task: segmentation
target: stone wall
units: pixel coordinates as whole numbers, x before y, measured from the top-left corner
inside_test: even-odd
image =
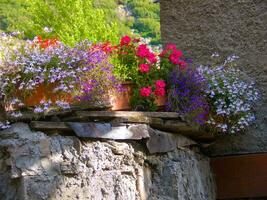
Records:
[[[74,199],[89,200],[143,200],[147,199],[156,200],[211,200],[215,199],[215,193],[213,177],[210,171],[209,159],[201,154],[196,150],[181,146],[171,152],[150,155],[142,141],[117,142],[112,140],[81,140],[74,136],[51,135],[49,136],[41,132],[32,132],[27,124],[18,123],[0,133],[0,200],[40,200],[55,199],[70,200]]]
[[[261,152],[267,152],[267,25],[267,0],[170,0],[160,0],[161,8],[161,24],[162,40],[163,44],[172,43],[176,43],[179,48],[187,52],[190,57],[197,63],[201,63],[206,64],[212,53],[218,52],[223,56],[231,54],[237,54],[240,58],[240,65],[249,75],[255,79],[262,93],[262,100],[258,106],[257,123],[245,135],[229,136],[224,136],[208,149],[209,155],[216,155]]]

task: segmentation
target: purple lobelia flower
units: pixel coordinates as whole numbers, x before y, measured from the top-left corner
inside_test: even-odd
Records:
[[[203,125],[207,119],[209,111],[209,107],[204,95],[204,90],[206,86],[206,82],[204,77],[195,69],[191,67],[187,67],[186,69],[181,70],[177,68],[172,71],[170,75],[170,91],[168,96],[167,109],[170,111],[174,111],[187,118],[193,122]]]

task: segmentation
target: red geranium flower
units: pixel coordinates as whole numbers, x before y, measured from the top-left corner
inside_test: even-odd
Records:
[[[155,93],[156,96],[165,96],[165,92],[166,93],[164,88],[157,88],[154,93]]]
[[[168,44],[166,47],[167,50],[174,50],[172,51],[176,50],[176,45],[174,44]]]
[[[180,57],[184,56],[183,55],[182,51],[178,50],[174,50],[170,56],[169,57],[170,62],[171,62],[176,65],[179,64],[180,60]]]
[[[148,45],[142,44],[138,46],[136,55],[139,57],[144,58],[146,58],[149,54],[150,52],[147,46]]]
[[[130,37],[126,35],[127,36],[122,37],[120,41],[120,45],[122,46],[129,45],[131,41],[131,38]]]
[[[153,64],[154,63],[158,62],[157,61],[156,55],[154,53],[150,52],[149,52],[147,56],[148,61]]]
[[[139,90],[141,91],[139,91],[141,96],[145,97],[149,97],[151,95],[152,91],[150,86],[146,87],[144,87]]]
[[[139,71],[143,73],[145,73],[149,72],[150,68],[151,67],[147,64],[140,64],[139,67]]]
[[[157,80],[155,84],[156,86],[156,88],[165,88],[166,86],[166,84],[164,80]]]

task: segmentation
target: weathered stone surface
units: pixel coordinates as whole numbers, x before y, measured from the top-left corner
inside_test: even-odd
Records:
[[[72,128],[78,137],[91,138],[104,138],[108,139],[125,140],[127,139],[138,140],[149,137],[148,130],[148,125],[144,124],[139,124],[131,125],[123,124],[115,126],[109,123],[91,123],[69,122],[70,127]]]
[[[196,144],[195,142],[181,135],[173,134],[165,132],[160,131],[155,129],[150,128],[149,131],[150,138],[148,139],[146,144],[148,149],[150,153],[162,153],[172,151],[179,147],[179,148],[188,147]]]
[[[262,101],[258,104],[256,125],[252,127],[246,134],[237,136],[224,136],[206,150],[212,155],[219,155],[236,153],[257,152],[267,151],[267,61],[267,0],[196,0],[192,1],[184,0],[160,0],[161,8],[161,24],[162,40],[163,44],[174,43],[181,49],[187,52],[190,57],[197,63],[205,64],[209,60],[212,53],[218,52],[223,56],[234,54],[240,56],[239,63],[242,69],[246,71],[248,75],[255,79],[262,93]]]
[[[189,149],[185,148],[180,149],[174,148],[173,151],[166,154],[161,154],[149,155],[145,146],[142,142],[131,141],[126,142],[86,140],[81,140],[73,136],[48,136],[41,132],[34,132],[30,130],[27,124],[19,123],[13,125],[10,129],[0,132],[0,200],[22,200],[71,199],[110,200],[123,200],[168,199],[172,200],[181,199],[211,200],[215,198],[213,179],[210,171],[208,158],[200,155]],[[187,142],[181,142],[182,146]]]
[[[184,150],[177,150],[179,151],[170,152],[160,157],[156,156],[150,156],[148,162],[150,162],[154,167],[152,171],[153,173],[153,183],[151,191],[151,195],[149,199],[166,200],[178,200],[195,199],[202,200],[215,199],[214,180],[210,174],[209,159],[203,156],[192,151]]]

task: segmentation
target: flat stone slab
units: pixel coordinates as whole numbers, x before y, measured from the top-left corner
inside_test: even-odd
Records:
[[[195,140],[204,141],[214,141],[214,136],[208,133],[201,131],[199,127],[189,125],[188,123],[177,120],[173,120],[167,121],[161,119],[155,118],[149,118],[149,120],[140,122],[133,123],[133,121],[130,123],[121,123],[110,121],[112,122],[104,121],[105,120],[94,122],[88,120],[88,122],[63,122],[41,121],[32,121],[30,124],[32,129],[42,131],[51,131],[67,133],[68,132],[74,132],[78,137],[89,138],[102,138],[120,140],[124,140],[128,139],[137,140],[148,137],[148,128],[165,132],[175,135],[182,135],[190,138]]]
[[[102,138],[106,139],[123,140],[131,139],[132,140],[138,140],[149,137],[148,129],[148,125],[143,124],[131,125],[119,125],[115,126],[109,123],[88,123],[68,122],[69,125],[78,137],[87,138]]]
[[[32,129],[42,131],[57,131],[62,132],[66,131],[70,132],[71,131],[75,133],[78,137],[85,138],[98,138],[120,140],[127,140],[129,139],[134,140],[138,140],[149,137],[148,125],[144,124],[129,124],[131,125],[123,124],[102,123],[90,122],[86,123],[78,122],[51,122],[33,121],[30,125]]]
[[[169,133],[157,130],[152,128],[146,124],[122,124],[102,123],[88,122],[90,123],[72,122],[44,122],[36,121],[31,123],[31,127],[35,130],[46,131],[52,130],[65,131],[71,131],[75,133],[75,135],[81,138],[107,139],[116,140],[138,140],[147,139],[146,145],[148,150],[151,154],[158,153],[162,153],[172,151],[179,147],[191,146],[196,144],[195,142],[181,135]]]
[[[70,121],[89,120],[94,119],[94,120],[98,119],[99,120],[115,120],[123,122],[143,123],[147,123],[151,118],[155,119],[178,119],[182,120],[178,113],[172,112],[147,112],[127,111],[76,111],[78,112],[74,112],[72,116],[64,118],[62,118],[62,121]]]

